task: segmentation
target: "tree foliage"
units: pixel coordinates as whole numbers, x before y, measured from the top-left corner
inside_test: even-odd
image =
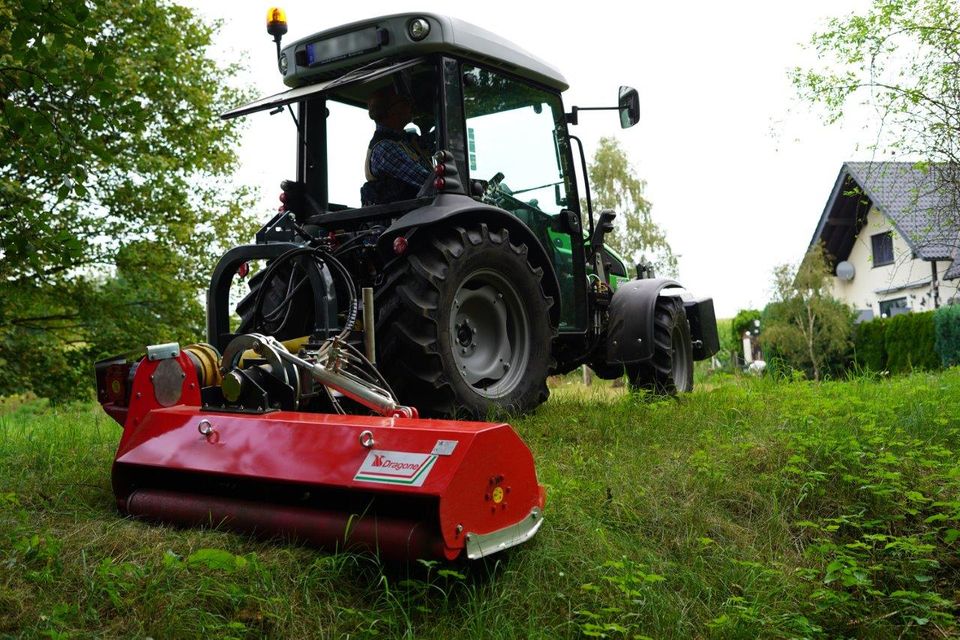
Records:
[[[735,345],[740,348],[743,337],[745,333],[754,329],[756,321],[761,319],[761,311],[754,309],[745,309],[739,311],[732,320],[731,325],[731,337]]]
[[[854,313],[848,306],[830,296],[828,262],[822,247],[818,245],[809,250],[799,266],[784,264],[774,269],[774,300],[766,308],[763,315],[763,331],[759,339],[766,353],[780,357],[792,367],[806,372],[816,380],[820,380],[824,374],[842,367],[847,363],[851,350]]]
[[[857,105],[864,104],[872,108],[875,117],[871,140],[877,151],[896,154],[936,167],[935,176],[947,200],[946,206],[956,217],[960,200],[960,36],[960,6],[953,0],[873,0],[872,6],[862,15],[853,14],[832,19],[823,31],[813,35],[811,45],[818,55],[819,64],[808,68],[796,68],[791,75],[800,97],[824,108],[828,122],[840,121]]]
[[[218,119],[218,113],[245,97],[227,84],[237,67],[219,62],[208,51],[216,27],[204,24],[188,9],[163,0],[0,0],[0,291],[0,359],[31,361],[39,350],[59,353],[72,363],[109,352],[140,348],[147,342],[201,337],[203,313],[198,294],[223,249],[250,235],[251,225],[243,213],[249,194],[231,186],[229,179],[235,164],[236,127]],[[37,380],[28,376],[24,386],[36,386]]]
[[[606,242],[630,264],[645,260],[654,265],[658,274],[677,275],[677,261],[666,238],[665,233],[652,218],[652,204],[642,196],[646,183],[638,178],[630,163],[625,151],[616,139],[605,137],[600,140],[592,162],[588,167],[594,210],[613,209],[617,214],[614,231],[606,237]]]

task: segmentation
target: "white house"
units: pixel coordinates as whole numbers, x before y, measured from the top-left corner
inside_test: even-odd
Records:
[[[823,243],[830,257],[834,271],[833,296],[850,304],[859,312],[860,320],[891,316],[909,311],[926,311],[957,300],[960,281],[960,208],[937,185],[936,167],[921,168],[912,163],[880,162],[848,162],[843,165],[810,244]]]

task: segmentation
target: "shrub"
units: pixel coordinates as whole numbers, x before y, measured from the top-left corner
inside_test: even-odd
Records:
[[[904,313],[888,319],[885,334],[885,344],[887,355],[886,368],[892,373],[908,372],[914,369],[934,370],[940,368],[940,360],[935,349],[935,338],[933,312],[924,312],[920,313]]]
[[[935,336],[935,349],[940,358],[942,366],[947,367],[960,365],[960,305],[950,305],[939,309],[934,314]]]
[[[808,378],[819,379],[826,375],[838,375],[849,367],[851,359],[853,324],[854,315],[847,305],[830,297],[819,297],[805,302],[797,298],[780,302],[772,302],[764,309],[761,324],[762,330],[760,341],[770,373],[778,371],[789,377],[791,371],[802,371]],[[818,318],[811,333],[807,324],[800,321],[806,314],[808,308]],[[813,362],[811,350],[818,361]]]
[[[730,337],[736,349],[740,347],[744,332],[754,330],[754,322],[761,319],[761,311],[754,309],[745,309],[738,312],[731,322],[730,327]]]
[[[874,320],[861,323],[856,327],[855,338],[855,356],[857,364],[860,368],[879,372],[885,369],[887,364],[887,353],[885,343],[885,336],[887,319],[879,318]]]

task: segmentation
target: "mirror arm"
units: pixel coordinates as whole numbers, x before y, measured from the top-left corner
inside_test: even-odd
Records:
[[[573,106],[570,113],[565,114],[566,120],[568,124],[577,125],[578,123],[578,111],[590,111],[611,110],[620,111],[620,106],[610,107],[583,107]]]

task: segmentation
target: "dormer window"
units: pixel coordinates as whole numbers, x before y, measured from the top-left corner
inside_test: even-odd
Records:
[[[891,231],[879,234],[872,235],[873,266],[876,267],[892,264],[894,261],[893,240]]]

